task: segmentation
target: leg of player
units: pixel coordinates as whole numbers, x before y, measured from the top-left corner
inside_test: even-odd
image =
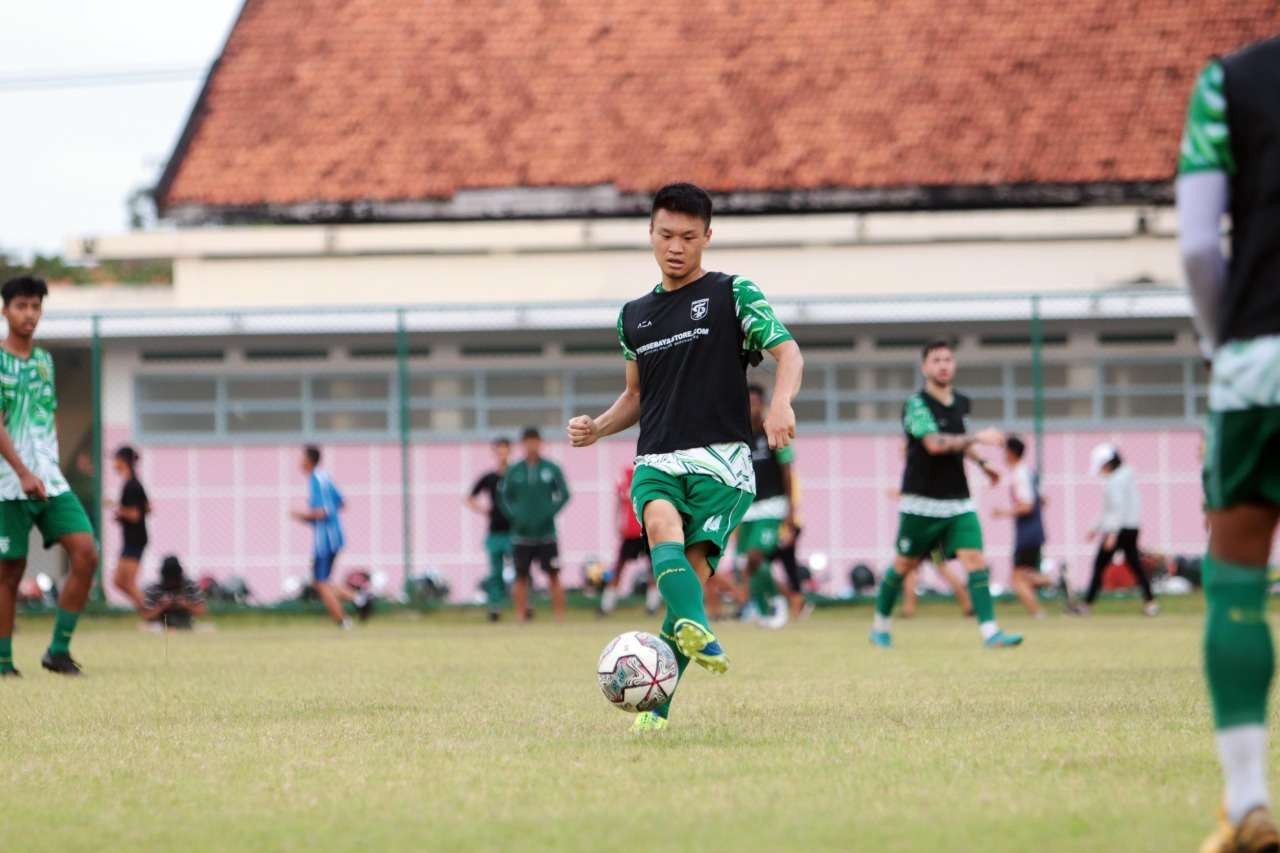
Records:
[[[873,623],[870,639],[873,645],[882,648],[891,648],[891,615],[904,586],[904,580],[915,573],[922,558],[898,555],[893,566],[885,574],[877,593]]]
[[[515,573],[516,577],[512,585],[512,596],[513,608],[517,621],[526,622],[530,619],[529,593],[533,558],[533,547],[527,544],[515,544],[513,548],[513,554]]]
[[[1238,827],[1256,809],[1263,810],[1252,818],[1270,823],[1267,777],[1267,700],[1274,670],[1274,655],[1271,631],[1266,619],[1268,561],[1272,547],[1273,532],[1280,517],[1280,506],[1239,505],[1209,513],[1211,534],[1208,554],[1204,566],[1204,585],[1207,607],[1204,647],[1205,669],[1212,703],[1218,750],[1226,785],[1225,810],[1232,827]]]
[[[687,549],[684,544],[683,520],[673,503],[655,498],[644,506],[644,528],[649,532],[654,573],[658,587],[667,606],[672,636],[667,637],[682,654],[714,672],[725,672],[728,667],[728,661],[710,626],[705,609],[704,582],[712,572],[705,556],[711,546],[707,543],[696,543]],[[695,568],[695,559],[701,564]]]
[[[50,644],[42,660],[42,666],[49,671],[66,675],[80,675],[80,667],[70,656],[70,645],[78,620],[90,593],[98,563],[98,550],[93,535],[89,533],[73,533],[63,536],[59,540],[69,559],[70,570],[60,595]]]
[[[771,591],[772,581],[772,575],[763,569],[764,555],[760,550],[754,549],[748,552],[744,571],[749,600],[755,606],[756,621],[762,621],[768,618],[771,612],[772,592],[776,592],[776,588]]]
[[[957,557],[968,573],[968,583],[975,616],[978,621],[983,642],[989,648],[1015,647],[1021,644],[1023,637],[1017,634],[1007,634],[1001,631],[995,620],[994,605],[989,586],[989,574],[983,554],[980,550],[965,548],[957,549]]]
[[[1119,539],[1119,546],[1123,553],[1126,560],[1139,584],[1144,602],[1144,614],[1148,616],[1156,616],[1159,612],[1159,606],[1155,599],[1149,579],[1142,564],[1140,551],[1138,547],[1138,531],[1134,529],[1128,529],[1121,532]]]
[[[489,566],[489,571],[484,586],[490,621],[497,621],[506,591],[504,576],[505,557],[510,548],[509,537],[503,534],[490,534],[486,540],[486,550]]]
[[[908,619],[914,617],[918,604],[918,586],[920,573],[914,570],[909,573],[902,575],[902,582],[901,593],[902,603],[899,611],[900,617]],[[890,570],[896,571],[896,567]]]
[[[17,594],[20,582],[26,567],[26,559],[0,560],[0,678],[21,676],[14,664],[12,649],[12,638],[15,621]]]
[[[1033,579],[1036,570],[1023,566],[1018,566],[1013,569],[1012,585],[1017,596],[1024,606],[1033,617],[1038,619],[1044,617],[1044,612],[1037,599],[1035,590],[1038,585]]]
[[[974,611],[972,599],[970,595],[966,580],[959,575],[949,561],[943,558],[936,560],[935,566],[953,592],[957,602],[965,616],[973,615]]]
[[[557,558],[544,556],[542,562],[543,571],[548,575],[549,589],[553,611],[553,617],[558,623],[565,620],[567,608],[565,592],[561,583],[558,562]]]
[[[320,599],[331,619],[338,625],[345,628],[351,624],[343,612],[342,603],[338,590],[332,582],[332,576],[337,554],[314,554],[313,559],[313,588]]]
[[[128,598],[136,610],[141,610],[144,605],[143,598],[137,583],[137,577],[139,569],[139,562],[137,558],[121,556],[116,566],[112,581],[116,589]]]

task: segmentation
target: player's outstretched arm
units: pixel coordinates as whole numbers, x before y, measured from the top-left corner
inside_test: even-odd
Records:
[[[921,439],[928,453],[935,455],[958,454],[967,454],[974,445],[981,444],[998,447],[1003,446],[1005,437],[1001,431],[993,428],[987,428],[976,433],[958,435],[938,433],[930,433]]]
[[[596,418],[585,415],[579,415],[570,420],[566,430],[572,447],[586,447],[607,436],[627,429],[639,422],[640,412],[640,385],[638,365],[633,361],[626,361],[626,388],[611,407]]]
[[[19,456],[13,443],[10,435],[4,426],[0,424],[0,458],[7,462],[18,476],[23,492],[31,498],[37,500],[44,500],[47,496],[46,485],[27,468]]]
[[[787,340],[767,350],[777,363],[777,368],[770,407],[764,421],[765,431],[771,448],[787,447],[795,436],[795,418],[792,403],[801,386],[804,362],[799,346],[794,340]]]

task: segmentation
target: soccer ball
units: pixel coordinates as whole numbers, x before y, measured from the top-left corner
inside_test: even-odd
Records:
[[[605,648],[599,660],[597,669],[600,688],[606,699],[615,707],[628,712],[650,711],[667,701],[675,690],[679,676],[676,658],[670,647],[659,638],[645,632],[631,631],[614,638]]]

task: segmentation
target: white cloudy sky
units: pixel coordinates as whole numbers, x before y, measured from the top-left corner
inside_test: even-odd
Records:
[[[202,74],[172,82],[64,88],[30,86],[31,79],[147,69],[206,68],[219,52],[242,0],[54,0],[46,2],[3,1],[3,24],[0,28],[0,250],[25,256],[34,251],[59,251],[66,236],[119,231],[126,227],[125,199],[135,187],[153,184],[173,147],[201,83]]]

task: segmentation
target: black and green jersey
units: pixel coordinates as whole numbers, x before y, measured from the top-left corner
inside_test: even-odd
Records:
[[[59,447],[56,426],[57,402],[53,359],[47,351],[36,347],[28,358],[24,359],[0,348],[0,414],[20,459],[44,483],[49,498],[69,490],[69,486],[59,467]],[[0,459],[0,501],[25,499],[17,473],[5,462]]]
[[[1221,344],[1280,334],[1280,201],[1280,64],[1280,38],[1261,42],[1210,63],[1201,73],[1192,92],[1179,158],[1179,174],[1218,170],[1228,176],[1232,226],[1230,267],[1220,306],[1217,342]]]
[[[751,436],[745,368],[752,354],[792,339],[756,285],[743,277],[710,271],[696,281],[673,292],[658,286],[642,297],[626,304],[618,316],[618,333],[625,358],[636,361],[640,375],[641,409],[637,453],[641,456],[666,454],[727,444],[746,445]],[[720,464],[712,457],[708,465]]]
[[[922,389],[907,399],[903,409],[903,426],[907,441],[906,463],[901,486],[901,511],[913,514],[933,516],[954,514],[972,509],[964,464],[964,455],[957,453],[931,455],[925,447],[923,438],[934,433],[961,435],[966,432],[965,417],[971,409],[970,399],[962,394],[954,393],[951,405],[946,405]]]
[[[513,540],[522,543],[538,543],[554,541],[556,537],[555,517],[568,501],[570,496],[566,480],[559,466],[545,458],[532,463],[527,460],[511,465],[499,484],[497,492],[501,510],[509,520]]]

